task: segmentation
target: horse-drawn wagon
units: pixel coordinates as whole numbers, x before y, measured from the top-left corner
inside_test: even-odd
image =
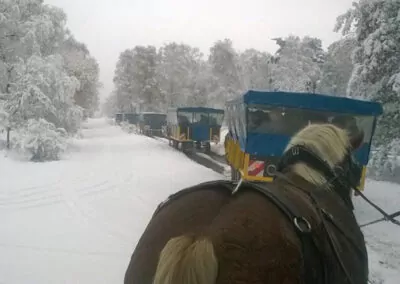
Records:
[[[277,163],[281,157],[288,142],[298,131],[309,124],[318,123],[331,123],[346,129],[353,135],[360,131],[365,132],[362,146],[356,151],[355,156],[358,162],[364,166],[360,183],[360,190],[364,187],[366,168],[368,162],[372,138],[375,128],[377,117],[383,112],[380,103],[326,95],[305,93],[279,92],[256,91],[250,90],[240,98],[227,103],[226,116],[229,129],[225,142],[226,159],[231,167],[231,176],[232,180],[242,179],[252,181],[272,182]]]
[[[142,134],[149,136],[157,136],[162,137],[163,135],[163,128],[165,127],[166,123],[166,114],[162,113],[154,112],[142,112],[139,116],[138,122],[139,128],[139,132]]]
[[[126,122],[133,125],[137,125],[139,117],[139,114],[135,113],[125,113],[121,112],[123,113],[116,113],[115,116],[115,121],[117,124],[121,124],[122,122]]]
[[[139,121],[139,114],[137,113],[124,113],[124,121],[126,121],[130,124],[135,125],[137,125]]]
[[[115,123],[117,124],[121,124],[124,118],[124,113],[116,113],[115,116]]]
[[[225,110],[205,107],[181,107],[169,109],[167,116],[167,127],[166,134],[170,142],[175,148],[179,148],[179,144],[184,152],[185,151],[192,150],[194,146],[199,149],[203,146],[207,152],[210,151],[210,142],[218,143],[220,140],[220,131],[224,115],[224,111]]]

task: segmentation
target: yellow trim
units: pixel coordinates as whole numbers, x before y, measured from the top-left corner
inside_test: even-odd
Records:
[[[185,133],[181,133],[182,131],[181,127],[179,126],[173,126],[172,128],[172,132],[170,136],[170,138],[176,140],[174,141],[183,142],[191,141],[186,135],[189,135],[189,128],[187,129],[186,134]]]
[[[243,179],[250,181],[257,181],[272,182],[274,177],[266,177],[248,176],[248,168],[250,159],[250,155],[248,153],[244,153],[240,148],[240,146],[238,142],[232,139],[228,139],[226,145],[225,151],[227,160],[230,166],[237,170],[241,173]],[[360,185],[357,189],[363,192],[365,185],[367,167],[363,166],[362,173],[360,181]]]
[[[250,176],[246,175],[248,176],[242,177],[246,180],[251,181],[258,181],[267,182],[271,182],[273,181],[273,177],[264,177]]]
[[[244,162],[244,175],[242,175],[246,178],[248,175],[248,169],[250,157],[251,156],[247,153],[245,153]]]
[[[273,177],[266,177],[248,176],[248,167],[250,159],[250,155],[244,152],[240,149],[240,145],[236,141],[232,139],[228,139],[225,150],[227,159],[229,163],[232,167],[240,172],[243,179],[250,181],[256,181],[269,182],[273,181]]]
[[[363,166],[362,173],[360,181],[360,186],[356,188],[360,191],[363,191],[365,187],[366,174],[367,168],[366,166]]]

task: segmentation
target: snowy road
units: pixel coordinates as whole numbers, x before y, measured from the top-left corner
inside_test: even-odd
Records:
[[[173,150],[167,145],[145,137],[125,134],[120,128],[108,125],[104,119],[90,121],[83,132],[84,139],[76,141],[72,153],[62,161],[39,164],[14,161],[0,157],[1,188],[0,195],[0,283],[27,283],[31,284],[60,283],[122,283],[125,270],[134,247],[156,206],[170,194],[178,189],[206,180],[220,179],[222,176],[189,160],[186,156]]]
[[[0,225],[0,283],[12,284],[17,283],[41,284],[52,283],[122,283],[125,270],[134,247],[156,206],[171,193],[181,188],[203,181],[222,178],[224,177],[193,162],[184,155],[172,149],[166,144],[147,137],[126,134],[118,127],[108,125],[104,119],[95,119],[86,124],[83,132],[84,138],[74,142],[72,152],[61,161],[39,164],[20,162],[0,156]],[[376,283],[397,284],[400,279],[400,228],[390,224],[382,223],[366,228],[365,233],[369,248],[371,267],[371,277]],[[388,183],[368,181],[366,194],[390,212],[400,209],[400,186]],[[380,216],[357,198],[356,205],[356,212],[361,223]]]

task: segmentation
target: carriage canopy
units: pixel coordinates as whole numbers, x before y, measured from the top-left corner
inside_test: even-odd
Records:
[[[125,113],[124,116],[125,118],[123,119],[129,122],[129,124],[137,124],[139,120],[139,114],[135,113]]]
[[[178,108],[173,108],[169,109],[167,117],[167,129],[169,137],[178,141],[184,141],[205,142],[209,143],[211,141],[218,142],[220,138],[220,130],[224,117],[224,110],[207,107],[180,107]]]
[[[147,125],[151,128],[149,129],[157,130],[162,129],[162,128],[166,123],[166,114],[162,113],[152,112],[142,112],[139,117],[140,124]]]
[[[219,109],[204,107],[181,107],[177,108],[171,108],[168,112],[168,124],[182,124],[186,123],[191,124],[195,124],[210,125],[221,126],[224,116],[224,109]]]
[[[371,141],[377,118],[383,112],[380,103],[326,95],[305,93],[277,92],[258,91],[250,90],[239,99],[228,102],[226,115],[230,132],[234,140],[238,142],[242,151],[249,154],[259,156],[281,156],[291,137],[298,131],[310,123],[332,123],[347,129],[351,133],[361,129],[365,133],[363,146],[356,153],[357,160],[366,166],[368,162]]]

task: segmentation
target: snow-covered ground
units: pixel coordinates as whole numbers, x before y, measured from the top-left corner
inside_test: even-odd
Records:
[[[137,242],[156,206],[170,194],[179,189],[207,180],[224,178],[222,176],[189,160],[186,156],[172,149],[168,145],[146,137],[126,134],[118,126],[109,126],[103,118],[89,121],[83,131],[84,139],[75,141],[72,153],[62,161],[39,164],[14,161],[0,156],[0,283],[12,284],[17,283],[35,284],[56,283],[122,283],[126,267]]]
[[[84,139],[75,140],[70,154],[60,161],[48,163],[28,163],[5,158],[3,152],[0,159],[0,283],[12,284],[17,283],[41,284],[52,283],[122,283],[126,267],[135,246],[156,206],[170,194],[181,188],[208,180],[224,178],[222,176],[189,160],[186,156],[172,149],[165,143],[146,137],[126,134],[119,127],[110,125],[103,119],[92,119],[86,125],[83,131]],[[398,284],[400,279],[400,228],[388,223],[381,223],[366,228],[365,233],[369,248],[371,268],[371,278],[375,283]],[[400,186],[388,183],[369,181],[367,187],[366,194],[390,212],[400,209]],[[358,198],[356,204],[358,217],[361,223],[381,216]]]

